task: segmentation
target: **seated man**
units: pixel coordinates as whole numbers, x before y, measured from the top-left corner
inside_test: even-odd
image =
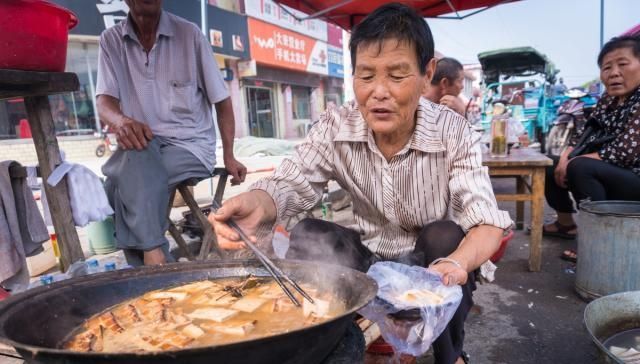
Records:
[[[211,104],[215,105],[222,140],[225,166],[233,177],[232,183],[243,182],[246,172],[245,167],[235,160],[233,153],[234,123],[233,111],[229,95],[209,44],[196,25],[162,10],[161,1],[126,0],[130,10],[128,18],[102,33],[100,44],[97,89],[97,108],[101,121],[105,122],[116,135],[119,149],[102,168],[107,177],[106,190],[115,213],[117,246],[124,250],[128,260],[133,265],[162,263],[171,258],[165,233],[168,226],[166,216],[170,190],[186,179],[210,177],[215,163],[215,130],[212,123]]]
[[[543,235],[574,239],[578,231],[572,215],[575,211],[569,192],[577,202],[586,199],[593,201],[610,200],[619,200],[640,201],[640,131],[638,127],[640,123],[640,38],[627,36],[612,39],[604,45],[597,58],[601,80],[607,89],[589,118],[599,121],[609,138],[607,142],[591,146],[578,156],[571,155],[584,131],[578,131],[571,140],[570,145],[559,157],[554,158],[554,165],[548,169],[545,186],[545,194],[549,205],[557,211],[558,220],[543,227]],[[565,251],[562,257],[575,262],[577,256],[574,251]]]
[[[380,7],[368,16],[355,28],[350,41],[356,100],[348,103],[339,109],[324,113],[305,141],[299,145],[293,158],[285,160],[273,175],[254,184],[250,191],[227,200],[217,214],[209,215],[222,247],[227,249],[242,248],[238,235],[223,222],[232,218],[251,236],[262,226],[273,226],[276,220],[281,221],[313,208],[319,202],[324,187],[329,180],[335,180],[352,196],[356,225],[348,228],[323,220],[305,219],[293,228],[287,258],[316,260],[345,265],[365,272],[375,261],[392,260],[425,266],[435,263],[432,268],[441,274],[445,285],[462,285],[464,298],[456,314],[444,332],[434,343],[437,364],[461,362],[465,318],[472,305],[471,292],[474,287],[474,271],[498,249],[503,231],[512,225],[508,213],[498,210],[486,169],[481,164],[480,138],[463,118],[449,109],[422,98],[426,80],[432,77],[435,67],[433,38],[426,22],[412,9],[404,5],[393,3]]]
[[[446,57],[437,60],[435,72],[423,96],[432,102],[446,106],[466,118],[467,105],[459,96],[463,89],[464,73],[463,67],[461,63],[455,59]]]

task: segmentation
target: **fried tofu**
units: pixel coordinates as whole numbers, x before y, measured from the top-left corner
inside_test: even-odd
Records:
[[[266,299],[258,298],[252,298],[244,297],[233,304],[230,308],[234,310],[243,311],[241,312],[251,313],[255,311],[268,301]]]
[[[323,317],[328,315],[330,310],[331,304],[330,306],[330,301],[317,298],[313,298],[315,303],[312,303],[307,300],[303,300],[303,315],[308,318],[312,313],[317,317]]]
[[[218,284],[217,286],[214,282],[207,280],[192,283],[180,286],[167,290],[169,292],[184,292],[190,294],[194,294],[216,286],[222,289]]]
[[[200,308],[187,315],[189,318],[193,319],[213,321],[221,323],[237,315],[239,311],[222,308]]]
[[[206,292],[202,295],[192,300],[193,303],[199,305],[203,305],[221,307],[228,307],[239,300],[228,292],[226,292],[221,290],[219,291],[210,293]]]
[[[113,310],[113,313],[118,322],[122,324],[122,326],[127,327],[132,325],[138,322],[143,321],[136,307],[132,304],[128,304],[126,305],[120,306]]]
[[[157,292],[152,292],[144,296],[145,299],[150,300],[154,300],[173,299],[179,302],[185,299],[189,296],[189,293],[180,291],[155,291]]]
[[[213,331],[224,334],[230,335],[241,336],[245,336],[254,330],[257,320],[252,320],[248,321],[242,322],[236,324],[220,325],[204,324],[203,327],[208,330]]]
[[[186,335],[173,331],[163,332],[158,334],[146,336],[142,337],[142,340],[157,350],[165,350],[180,349],[184,348],[192,342],[194,341],[194,339]]]
[[[189,324],[182,329],[182,333],[194,339],[197,339],[205,334],[205,332],[198,326],[194,324]]]

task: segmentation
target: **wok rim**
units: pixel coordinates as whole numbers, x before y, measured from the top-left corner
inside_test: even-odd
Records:
[[[183,349],[139,353],[133,352],[120,352],[116,353],[106,352],[83,352],[23,344],[10,339],[6,336],[4,315],[30,298],[47,291],[62,289],[68,286],[94,284],[99,281],[108,280],[114,276],[125,278],[148,275],[161,274],[173,271],[183,270],[187,264],[189,269],[216,264],[215,268],[231,268],[235,267],[262,268],[260,262],[254,258],[245,260],[177,262],[156,266],[144,266],[133,269],[129,269],[98,273],[90,276],[84,276],[69,279],[46,286],[37,287],[10,297],[0,302],[0,342],[12,347],[22,356],[21,350],[30,353],[32,357],[47,355],[74,357],[85,359],[119,359],[148,357],[178,357],[184,355],[194,355],[203,354],[219,348],[232,348],[250,343],[262,344],[277,340],[283,336],[294,335],[310,329],[319,328],[336,322],[354,314],[373,300],[376,296],[378,289],[377,282],[364,273],[350,268],[329,263],[311,261],[274,259],[275,264],[285,271],[293,265],[298,266],[308,266],[313,265],[319,268],[327,266],[359,276],[373,284],[365,287],[363,303],[356,305],[337,316],[321,323],[274,335],[266,336],[250,340],[243,340],[222,345],[212,345]]]

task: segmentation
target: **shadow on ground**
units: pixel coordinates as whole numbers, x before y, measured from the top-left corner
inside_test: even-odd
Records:
[[[574,291],[575,274],[565,271],[573,265],[558,258],[562,251],[576,246],[576,242],[552,238],[543,238],[543,256],[541,273],[528,272],[529,236],[521,230],[516,232],[502,260],[497,264],[496,281],[490,284],[480,285],[474,296],[477,307],[469,316],[466,326],[465,350],[471,355],[471,363],[559,363],[597,363],[597,349],[591,342],[583,323],[583,312],[586,305]],[[505,180],[493,180],[495,192],[515,189],[515,184]],[[499,204],[515,218],[515,203],[504,202]],[[553,219],[553,211],[546,207],[545,219]],[[528,210],[524,221],[529,221]]]

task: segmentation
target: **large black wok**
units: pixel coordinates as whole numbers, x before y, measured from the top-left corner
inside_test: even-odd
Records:
[[[308,282],[330,290],[337,299],[345,301],[347,309],[340,316],[318,325],[270,337],[224,345],[154,353],[125,353],[115,354],[93,353],[80,353],[59,349],[64,339],[87,318],[109,307],[152,290],[208,278],[237,277],[248,275],[269,276],[257,261],[245,261],[180,263],[111,272],[82,277],[31,290],[9,298],[0,304],[0,341],[12,346],[30,363],[199,363],[244,363],[319,363],[329,354],[343,336],[356,311],[375,297],[377,290],[376,282],[362,273],[348,268],[320,263],[296,261],[274,261],[283,271],[299,282]]]

